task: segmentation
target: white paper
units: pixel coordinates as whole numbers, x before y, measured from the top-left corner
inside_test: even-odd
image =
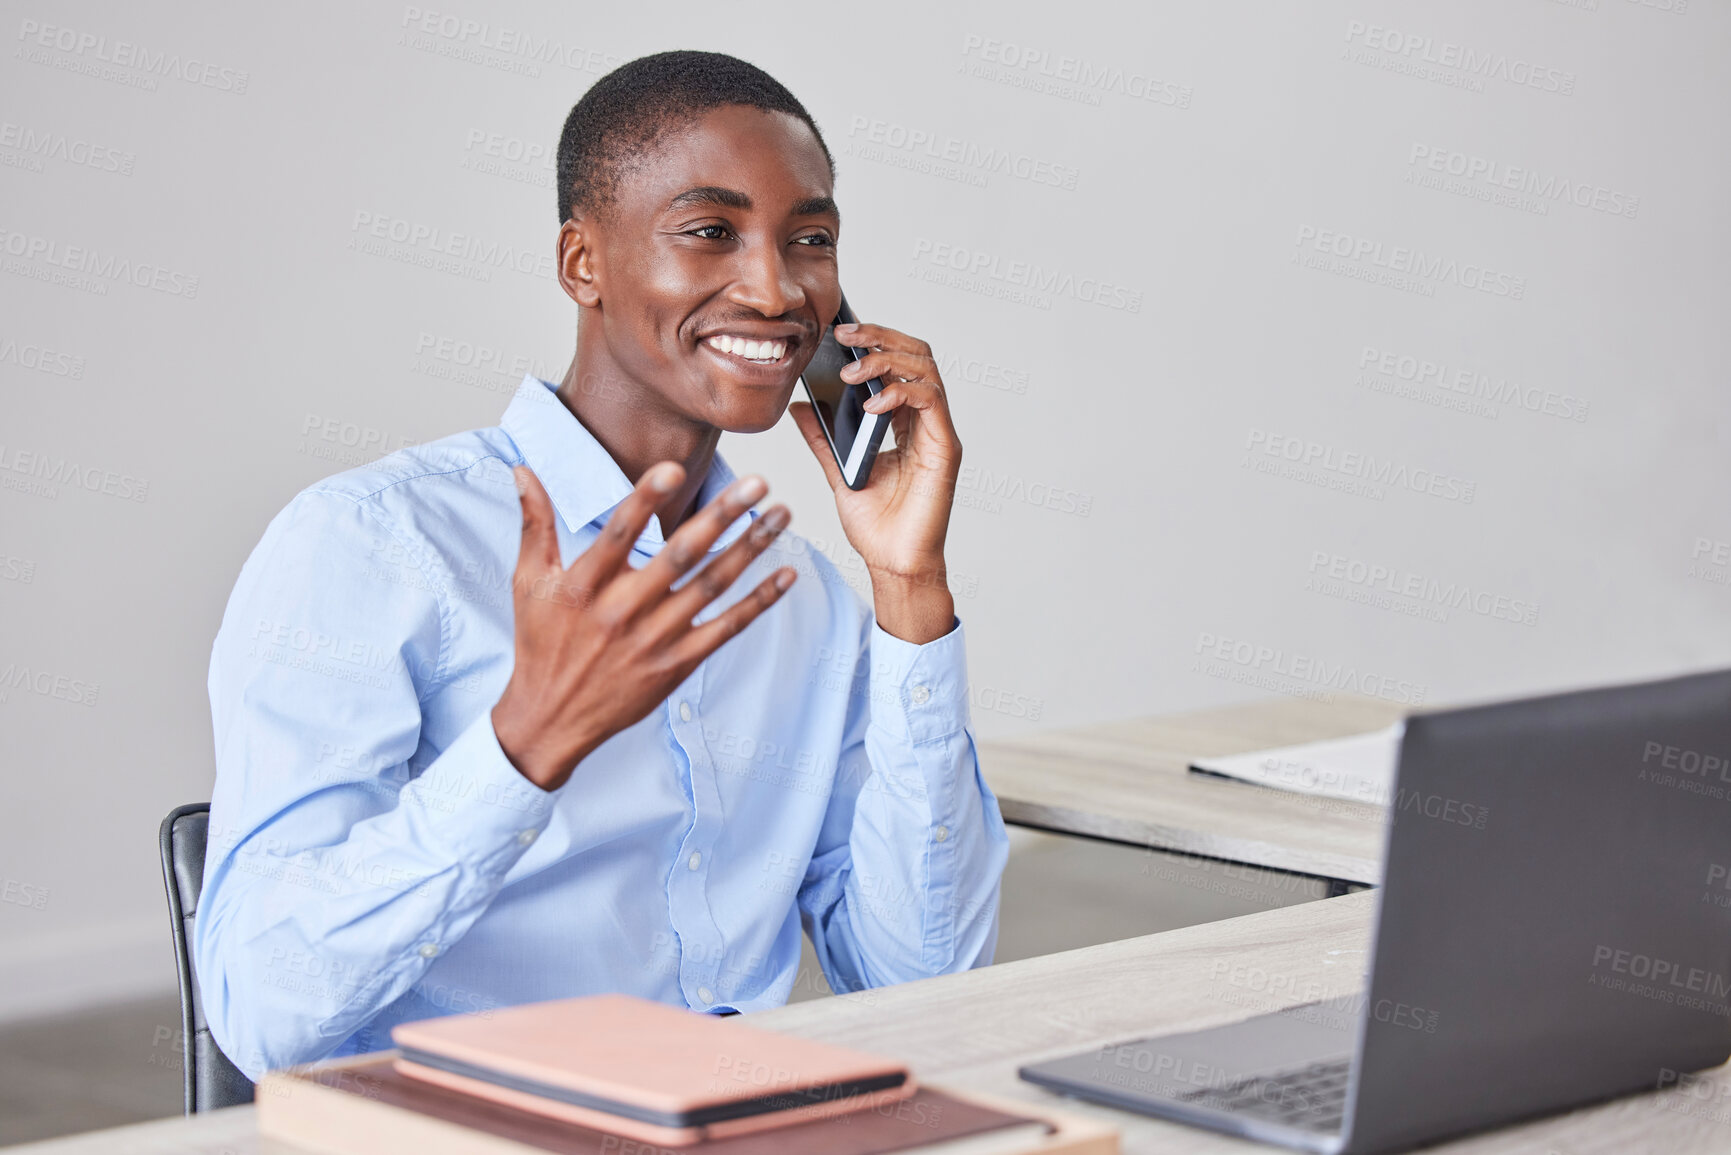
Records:
[[[1396,766],[1404,721],[1385,729],[1341,738],[1231,755],[1192,759],[1192,769],[1223,775],[1241,781],[1297,793],[1388,806],[1393,795]]]

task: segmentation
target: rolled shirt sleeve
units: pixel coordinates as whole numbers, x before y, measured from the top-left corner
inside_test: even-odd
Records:
[[[551,817],[553,796],[523,778],[503,755],[487,709],[437,750],[423,731],[421,702],[444,678],[445,607],[437,583],[405,579],[403,541],[378,511],[350,494],[310,490],[297,497],[271,524],[241,572],[213,647],[210,682],[218,774],[212,803],[204,882],[193,940],[202,1003],[217,1043],[255,1081],[265,1070],[324,1057],[414,984],[445,948],[466,933]]]
[[[999,886],[1009,844],[996,799],[981,775],[970,719],[964,631],[959,617],[949,634],[920,645],[890,635],[869,615],[862,631],[862,654],[852,689],[836,785],[821,836],[799,894],[803,922],[833,990],[850,991],[989,965],[996,945]]]

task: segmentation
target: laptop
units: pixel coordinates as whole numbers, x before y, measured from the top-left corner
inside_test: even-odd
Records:
[[[1677,1081],[1680,1074],[1719,1065],[1731,1049],[1731,670],[1410,716],[1404,722],[1365,991],[1354,998],[1305,1005],[1211,1029],[1139,1039],[1020,1068],[1021,1078],[1064,1094],[1295,1149],[1351,1155],[1391,1152]]]

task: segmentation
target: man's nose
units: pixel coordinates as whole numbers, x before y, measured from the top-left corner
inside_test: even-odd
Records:
[[[770,317],[781,316],[802,306],[806,300],[803,288],[792,275],[778,245],[774,243],[749,246],[743,256],[739,273],[729,293],[730,301]]]

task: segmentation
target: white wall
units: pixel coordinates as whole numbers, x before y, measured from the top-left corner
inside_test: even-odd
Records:
[[[154,830],[169,806],[208,795],[213,769],[204,678],[210,643],[235,574],[269,517],[310,481],[386,449],[495,421],[523,367],[557,377],[570,357],[575,310],[548,275],[556,226],[551,161],[512,163],[487,149],[550,157],[566,111],[602,70],[672,46],[731,50],[771,70],[808,103],[838,155],[845,284],[860,313],[926,337],[943,357],[967,461],[950,547],[983,736],[1286,693],[1355,689],[1432,702],[1667,673],[1731,661],[1731,439],[1726,422],[1731,5],[1715,0],[1069,4],[506,3],[174,5],[4,0],[0,14],[0,742],[6,815],[0,867],[0,1016],[36,1012],[162,987],[171,981]],[[767,435],[723,439],[735,468],[763,471],[795,510],[794,529],[846,553],[820,473],[788,420]],[[479,239],[525,263],[430,270],[430,244],[368,250],[360,213]],[[1360,585],[1315,586],[1335,559],[1487,597],[1438,615],[1434,601],[1347,601]],[[1527,401],[1492,401],[1376,375],[1367,348],[1475,374]],[[1476,157],[1565,193],[1498,199],[1490,180],[1446,175]],[[130,262],[145,286],[97,273],[69,286],[54,261]],[[1030,265],[1061,278],[1030,303],[1004,296]],[[504,372],[439,357],[473,345],[497,350]],[[1299,477],[1278,473],[1289,445],[1326,463]],[[1417,263],[1406,284],[1376,283],[1380,263]]]

